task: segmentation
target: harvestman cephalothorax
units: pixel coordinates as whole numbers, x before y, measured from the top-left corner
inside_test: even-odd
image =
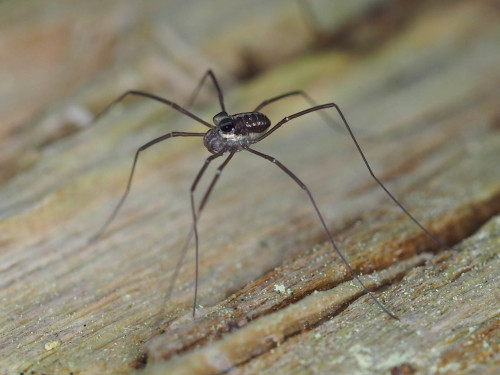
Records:
[[[301,180],[284,165],[272,156],[264,154],[250,147],[272,134],[283,125],[294,119],[309,113],[332,108],[336,110],[341,119],[370,174],[377,183],[402,211],[422,230],[431,238],[441,246],[447,249],[451,249],[428,230],[395,198],[373,172],[358,142],[338,105],[334,103],[329,103],[318,105],[304,91],[292,91],[263,101],[253,111],[231,115],[226,112],[222,91],[213,72],[209,69],[201,79],[186,107],[190,108],[206,80],[210,78],[217,90],[221,111],[213,117],[213,125],[200,118],[185,108],[173,102],[149,93],[135,90],[127,91],[115,100],[102,112],[97,116],[96,120],[112,107],[129,95],[144,97],[163,103],[209,128],[207,132],[171,132],[154,139],[139,147],[135,154],[126,189],[118,204],[109,217],[96,234],[89,240],[92,242],[98,239],[114,219],[129,193],[136,164],[140,153],[150,147],[169,138],[180,137],[203,137],[204,145],[212,155],[207,158],[191,186],[190,191],[193,224],[172,277],[165,301],[169,298],[176,280],[190,241],[193,235],[195,239],[196,259],[195,293],[193,307],[193,318],[196,310],[198,282],[199,242],[197,228],[197,222],[206,203],[222,171],[237,151],[247,151],[264,159],[276,165],[306,192],[323,227],[333,248],[345,264],[356,280],[360,283],[364,290],[382,310],[394,319],[399,319],[385,307],[365,286],[337,246],[309,189]],[[311,107],[285,117],[271,128],[271,121],[260,110],[269,104],[291,96],[302,96],[310,103]],[[228,154],[225,160],[218,168],[197,209],[194,200],[194,193],[201,178],[210,163],[224,154]],[[326,120],[332,120],[324,112],[318,112]]]

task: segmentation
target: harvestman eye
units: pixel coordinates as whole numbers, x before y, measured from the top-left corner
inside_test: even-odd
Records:
[[[223,132],[227,133],[231,132],[234,128],[234,125],[230,124],[229,125],[225,125],[220,127]]]
[[[282,163],[273,157],[255,150],[251,146],[265,138],[293,119],[315,112],[328,122],[334,120],[321,110],[334,109],[340,117],[371,176],[399,208],[424,232],[433,240],[445,249],[452,250],[449,246],[444,243],[426,228],[398,201],[377,177],[373,172],[358,142],[338,105],[334,103],[329,103],[318,105],[304,92],[299,90],[286,93],[266,100],[261,103],[251,112],[241,113],[230,115],[226,112],[222,91],[213,72],[209,69],[201,79],[186,107],[190,108],[208,76],[217,90],[221,111],[213,117],[214,126],[192,113],[187,109],[173,102],[149,93],[135,90],[127,91],[110,104],[106,109],[97,116],[95,121],[121,100],[130,95],[145,97],[162,103],[193,119],[204,126],[210,128],[205,132],[171,132],[150,141],[140,147],[136,151],[128,181],[124,194],[107,220],[97,232],[88,242],[93,242],[100,238],[114,219],[124,202],[130,190],[131,184],[139,154],[146,149],[169,138],[180,137],[203,137],[204,145],[211,154],[203,164],[190,188],[190,194],[192,217],[193,222],[171,280],[162,309],[171,294],[191,239],[195,238],[196,269],[194,298],[192,311],[194,318],[196,311],[198,287],[199,241],[197,227],[197,223],[204,207],[220,175],[237,151],[247,151],[274,164],[290,177],[297,184],[303,189],[308,196],[333,249],[339,256],[354,277],[360,284],[364,290],[381,309],[392,318],[399,319],[381,303],[364,284],[360,279],[336,244],[315,201],[308,187]],[[274,102],[292,96],[301,96],[309,103],[311,107],[285,117],[271,127],[271,122],[260,110],[264,107]],[[220,165],[210,183],[197,208],[194,199],[194,192],[208,165],[214,160],[227,154],[224,162]],[[232,134],[224,137],[219,131]]]

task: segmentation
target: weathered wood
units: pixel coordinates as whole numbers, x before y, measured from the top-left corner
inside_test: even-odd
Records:
[[[438,255],[423,253],[410,258],[366,278],[366,282],[374,286],[394,284],[381,295],[401,318],[401,322],[390,320],[380,312],[366,296],[359,298],[362,293],[359,286],[348,282],[332,289],[314,293],[293,304],[248,323],[217,341],[188,352],[167,362],[151,366],[147,374],[211,374],[234,368],[234,372],[246,374],[331,373],[355,373],[386,374],[405,365],[421,373],[493,373],[500,362],[500,326],[498,306],[500,295],[500,284],[498,275],[500,240],[500,217],[495,217],[475,235],[460,245],[458,253],[447,251]],[[233,320],[225,315],[237,313],[235,308],[231,310],[221,306],[213,315],[225,316],[226,325]],[[275,299],[282,299],[277,292],[267,288],[259,294],[278,295]],[[225,325],[212,317],[213,324],[217,327]],[[291,286],[294,292],[298,286]]]
[[[246,153],[237,154],[219,182],[201,219],[200,306],[195,320],[191,316],[194,264],[191,247],[171,298],[162,310],[167,284],[190,226],[188,188],[207,155],[199,139],[171,140],[150,150],[141,158],[129,200],[103,239],[89,246],[87,242],[111,212],[123,192],[135,149],[153,137],[175,130],[201,130],[198,125],[158,105],[138,100],[124,105],[84,132],[77,127],[69,132],[33,130],[49,118],[60,119],[67,102],[62,99],[48,113],[1,139],[16,145],[9,157],[22,154],[22,144],[37,150],[27,171],[17,167],[6,175],[0,191],[0,373],[129,373],[136,369],[151,373],[269,373],[383,373],[413,370],[419,373],[494,373],[499,370],[498,290],[500,186],[498,112],[500,75],[498,70],[500,23],[492,1],[460,2],[423,6],[397,34],[363,55],[328,48],[296,59],[225,92],[230,112],[252,110],[260,101],[291,89],[304,89],[320,102],[336,101],[344,110],[377,174],[417,218],[457,250],[445,252],[422,233],[381,192],[367,172],[349,137],[322,124],[319,115],[292,122],[256,148],[277,157],[309,185],[341,248],[370,287],[401,320],[390,320],[360,290],[330,247],[305,194],[275,166]],[[95,113],[123,86],[112,82],[151,60],[141,54],[127,69],[121,68],[102,82],[76,87],[72,100]],[[308,105],[299,99],[289,99],[265,109],[274,122]],[[168,97],[183,102],[196,81],[193,77],[173,83]],[[152,64],[131,81],[143,88]],[[247,32],[251,19],[230,30],[236,41],[240,32]],[[187,77],[190,70],[181,64],[167,73]],[[215,105],[195,112],[208,119],[218,110]],[[144,10],[158,11],[153,2],[144,2]],[[224,87],[232,75],[223,69]],[[198,198],[207,184],[199,187]]]

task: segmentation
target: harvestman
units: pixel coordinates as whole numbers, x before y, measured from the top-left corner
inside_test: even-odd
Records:
[[[199,242],[197,227],[197,222],[206,203],[222,171],[237,151],[247,151],[269,161],[277,166],[299,185],[306,192],[323,227],[333,248],[345,264],[353,276],[360,284],[364,290],[382,310],[394,319],[399,319],[385,307],[371,292],[364,284],[337,246],[309,189],[300,179],[278,160],[271,156],[252,149],[251,145],[256,144],[273,133],[286,123],[298,117],[324,109],[333,108],[338,112],[363,161],[374,180],[406,215],[431,238],[441,246],[447,249],[451,249],[428,230],[398,201],[374,174],[358,142],[338,105],[334,103],[318,105],[303,91],[292,91],[266,100],[259,104],[253,111],[231,115],[226,112],[222,91],[213,72],[209,69],[201,79],[186,107],[190,108],[206,80],[209,76],[217,90],[221,111],[213,117],[214,126],[177,104],[158,96],[145,92],[134,90],[127,91],[115,100],[97,116],[96,120],[112,107],[130,95],[145,97],[165,104],[209,128],[206,133],[182,132],[171,132],[154,139],[139,147],[135,154],[126,189],[118,204],[108,219],[90,241],[92,242],[98,239],[112,222],[125,200],[129,192],[138,157],[141,152],[162,141],[176,137],[203,137],[204,145],[211,154],[205,161],[190,188],[190,197],[192,212],[193,224],[172,277],[165,301],[169,298],[176,280],[190,241],[194,235],[195,239],[196,261],[195,292],[193,306],[193,317],[195,316],[198,287]],[[287,116],[271,127],[271,121],[260,110],[267,105],[282,99],[296,95],[304,97],[312,107]],[[194,195],[197,186],[209,163],[227,153],[229,154],[217,170],[197,209],[195,208]],[[327,120],[331,119],[322,112],[317,112]]]

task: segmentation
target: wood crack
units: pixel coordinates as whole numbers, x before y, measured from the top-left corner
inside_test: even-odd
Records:
[[[203,350],[211,351],[214,346],[220,345],[219,350],[231,350],[232,344],[223,344],[231,341],[230,337],[236,334],[240,346],[252,345],[252,350],[246,352],[247,357],[238,359],[235,363],[243,363],[256,355],[269,350],[273,347],[265,339],[272,336],[276,345],[280,344],[286,337],[300,333],[303,327],[316,325],[333,314],[339,309],[354,302],[363,294],[359,286],[353,286],[348,297],[338,300],[331,296],[327,305],[321,304],[323,310],[315,310],[313,304],[318,302],[313,296],[319,293],[340,293],[341,286],[347,284],[352,285],[350,274],[341,266],[325,271],[333,261],[328,261],[318,269],[314,266],[314,258],[322,260],[331,253],[328,244],[316,251],[304,254],[252,283],[242,290],[219,304],[202,312],[202,317],[189,321],[190,317],[184,316],[177,323],[180,328],[170,327],[172,333],[167,336],[163,335],[151,341],[148,345],[147,357],[154,361],[163,360],[179,354],[188,356]],[[404,250],[398,256],[387,263],[383,262],[369,270],[370,274],[363,276],[363,280],[369,284],[370,289],[378,288],[382,285],[389,285],[392,281],[401,279],[407,272],[428,258],[427,250],[440,251],[426,235],[417,231],[413,236],[397,242],[397,247]],[[453,220],[439,220],[442,224],[437,233],[449,243],[457,244],[472,234],[489,219],[500,212],[500,192],[489,199],[478,202],[472,206],[456,208]],[[282,281],[286,283],[286,278],[298,279],[290,270],[294,270],[304,281],[286,285],[286,289],[293,289],[293,295],[276,295],[271,288]],[[288,326],[282,325],[274,331],[261,328],[268,324],[272,326],[277,322],[285,321],[290,315],[295,318]],[[295,316],[303,303],[310,311],[311,317],[302,319]],[[255,324],[260,328],[244,335],[237,333]],[[173,344],[170,339],[172,335],[184,343]],[[354,260],[353,266],[359,273],[361,263]],[[380,248],[395,248],[389,243],[383,243]],[[244,302],[239,300],[242,294],[251,298]],[[267,342],[261,348],[258,342]],[[197,357],[201,364],[207,361]],[[231,327],[239,327],[236,331],[231,331]],[[243,343],[243,337],[251,343]],[[303,302],[311,298],[314,302]],[[302,263],[310,265],[302,268]],[[191,359],[178,368],[185,366]]]

